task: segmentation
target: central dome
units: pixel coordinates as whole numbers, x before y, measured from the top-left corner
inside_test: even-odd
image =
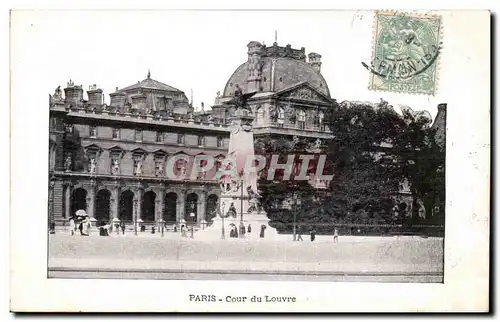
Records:
[[[307,82],[321,93],[330,97],[328,86],[320,71],[321,62],[320,61],[321,55],[314,53],[308,54],[309,62],[306,62],[305,48],[299,50],[293,49],[288,45],[285,47],[279,47],[276,42],[272,47],[266,47],[257,42],[252,42],[248,45],[249,49],[249,60],[238,67],[229,79],[224,89],[223,96],[233,96],[237,85],[248,92],[253,90],[248,88],[249,70],[258,69],[260,79],[258,87],[258,91],[265,92],[276,92],[295,85],[301,82]],[[255,71],[253,74],[255,80]]]

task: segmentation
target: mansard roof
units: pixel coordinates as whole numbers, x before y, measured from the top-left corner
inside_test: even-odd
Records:
[[[137,83],[118,90],[116,93],[132,91],[138,89],[148,89],[164,91],[178,92],[182,92],[182,91],[169,85],[163,83],[153,79],[150,77],[150,73],[148,71],[148,75],[147,78]]]

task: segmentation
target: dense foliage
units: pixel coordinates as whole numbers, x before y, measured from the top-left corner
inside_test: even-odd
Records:
[[[291,231],[294,220],[306,229],[314,228],[319,232],[331,232],[333,226],[374,225],[386,225],[403,224],[407,227],[420,223],[444,224],[444,173],[445,153],[435,140],[434,132],[429,126],[430,119],[419,117],[405,110],[402,116],[393,110],[385,101],[377,106],[353,104],[347,106],[335,105],[327,116],[325,122],[333,133],[334,138],[324,142],[312,152],[316,156],[323,154],[327,156],[324,174],[334,174],[333,179],[325,189],[314,189],[307,181],[281,180],[267,181],[265,168],[259,181],[262,198],[261,202],[276,228],[282,231]],[[299,154],[310,154],[313,141],[266,137],[256,141],[256,153],[263,155],[269,159],[272,154],[281,154],[280,163],[285,163],[287,154],[297,154],[295,171],[300,168]],[[402,208],[397,214],[393,208],[400,202],[399,197],[404,181],[409,183],[410,191],[413,201],[412,211],[404,216]],[[418,200],[422,200],[425,206],[426,214],[419,213]],[[314,161],[308,173],[312,174],[316,171]],[[439,212],[434,213],[435,206],[439,206]],[[300,199],[300,204],[296,205],[294,199]]]

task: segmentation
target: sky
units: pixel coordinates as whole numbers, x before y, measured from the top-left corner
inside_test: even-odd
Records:
[[[203,101],[206,107],[211,106],[218,91],[222,92],[227,81],[236,68],[247,59],[247,44],[251,41],[260,41],[269,46],[274,42],[276,30],[279,45],[291,44],[293,48],[306,47],[306,54],[313,51],[322,55],[322,73],[328,84],[332,97],[338,101],[349,100],[378,102],[382,97],[396,107],[400,104],[409,106],[416,110],[428,110],[433,117],[437,112],[437,104],[444,102],[442,95],[430,96],[368,91],[369,72],[362,66],[362,62],[369,62],[371,57],[373,13],[368,11],[128,11],[18,11],[12,13],[12,76],[16,75],[16,69],[34,69],[38,72],[25,81],[40,86],[46,94],[52,93],[59,84],[63,89],[70,78],[86,91],[93,83],[104,90],[105,100],[109,104],[109,93],[144,79],[150,69],[152,78],[182,90],[189,99],[193,91],[194,106],[198,109]]]

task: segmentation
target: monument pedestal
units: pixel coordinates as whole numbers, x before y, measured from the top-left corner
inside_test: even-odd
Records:
[[[245,230],[244,239],[260,240],[273,240],[277,235],[277,231],[269,225],[269,219],[265,212],[259,211],[258,206],[257,173],[254,170],[246,168],[254,161],[254,140],[252,128],[254,117],[250,115],[248,110],[241,109],[237,109],[232,119],[232,126],[230,137],[228,152],[228,156],[225,161],[229,161],[226,170],[232,170],[231,174],[224,173],[224,177],[221,180],[221,198],[219,206],[219,213],[213,221],[212,225],[204,230],[198,232],[196,238],[205,239],[223,239],[222,234],[222,227],[224,227],[224,239],[231,240],[236,240],[243,239],[240,236],[240,224],[243,223]],[[238,238],[230,238],[231,228],[235,226],[238,232]],[[249,224],[251,228],[251,233],[247,232]],[[265,227],[262,234],[262,227]]]
[[[222,227],[224,224],[224,239],[229,240],[227,241],[244,239],[251,240],[275,240],[278,234],[275,228],[271,227],[269,224],[269,219],[265,213],[261,213],[257,214],[252,214],[244,215],[243,222],[239,217],[235,218],[231,217],[222,219],[220,216],[214,218],[211,225],[205,229],[198,231],[195,237],[197,239],[204,239],[209,240],[222,239]],[[231,238],[230,234],[233,224],[238,231],[238,238]],[[245,227],[245,233],[243,239],[240,235],[239,228],[242,221]],[[264,236],[260,238],[261,228],[263,224],[266,228],[264,230]],[[249,224],[251,228],[250,233],[248,230]]]

